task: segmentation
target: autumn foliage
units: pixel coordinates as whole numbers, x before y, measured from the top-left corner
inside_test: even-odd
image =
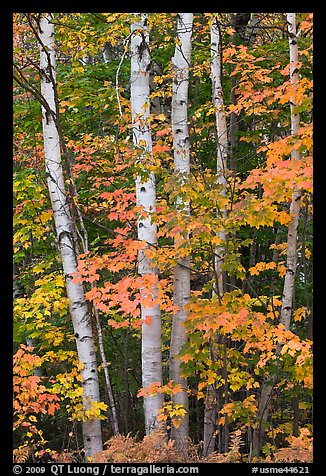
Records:
[[[14,14],[14,375],[14,462],[81,462],[85,457],[81,424],[88,419],[101,419],[104,450],[92,456],[91,463],[187,462],[250,462],[312,462],[313,312],[312,251],[313,180],[312,67],[312,13],[298,13],[298,85],[291,84],[286,13],[233,14],[195,13],[194,19],[188,107],[191,172],[185,181],[174,170],[171,119],[172,72],[171,61],[176,42],[175,32],[177,17],[175,13],[148,13],[151,57],[150,82],[152,153],[146,153],[144,144],[134,145],[130,101],[130,24],[133,13],[60,13],[56,14],[57,98],[61,132],[62,159],[68,206],[75,225],[76,273],[64,276],[46,179],[38,86],[40,79],[38,42],[32,27],[37,24],[37,14]],[[173,275],[175,264],[190,256],[191,291],[186,309],[188,316],[183,326],[187,341],[178,356],[189,399],[190,434],[185,449],[179,449],[171,438],[171,428],[179,426],[187,410],[172,401],[182,387],[168,378],[172,320],[176,312]],[[86,410],[83,403],[83,366],[79,360],[66,290],[67,281],[83,285],[94,336],[101,400]],[[224,111],[228,128],[226,189],[219,183],[216,162],[218,142],[211,85],[209,27],[215,14],[222,34],[222,50]],[[151,309],[159,304],[162,320],[162,363],[164,381],[141,387],[141,327],[151,325],[151,316],[141,317],[141,306]],[[294,215],[289,211],[295,189],[301,191],[297,230],[295,282],[290,327],[281,320],[288,252],[288,230]],[[144,435],[142,398],[162,393],[164,402],[157,418],[163,428]],[[156,182],[156,210],[147,211],[136,201],[135,180],[140,176],[145,182],[153,171]],[[204,416],[213,393],[215,452],[203,454]],[[272,388],[259,454],[253,454],[253,436],[261,425],[260,402],[265,387]],[[138,223],[148,217],[157,225],[157,244],[151,246],[137,236]],[[136,261],[143,251],[156,273],[139,275]],[[297,134],[291,134],[291,103],[301,120]],[[115,404],[120,435],[113,432],[112,399]],[[176,205],[180,198],[189,204],[190,213]],[[252,15],[258,15],[259,27],[252,29]],[[300,160],[293,160],[293,152],[300,153]],[[107,362],[100,356],[102,344]],[[221,276],[215,266],[219,259]],[[218,287],[222,275],[223,291]]]

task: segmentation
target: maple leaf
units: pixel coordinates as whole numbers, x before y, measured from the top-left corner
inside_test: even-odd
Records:
[[[190,354],[183,354],[180,358],[183,362],[187,363],[188,361],[192,361],[194,358],[194,356]]]
[[[171,127],[167,127],[167,128],[162,129],[158,131],[156,131],[156,136],[159,137],[169,134],[171,131]],[[169,148],[168,149],[169,151]]]
[[[167,119],[165,115],[161,113],[161,114],[156,115],[155,118],[156,119],[160,121],[165,121]]]
[[[167,145],[163,145],[157,144],[153,146],[152,151],[153,155],[155,155],[162,152],[166,152],[170,150],[170,147]]]
[[[55,412],[58,408],[59,410],[59,405],[55,403],[50,403],[48,406],[47,413],[50,415],[54,415]]]
[[[152,320],[152,316],[148,315],[146,315],[146,316],[142,318],[142,323],[148,325],[150,325]]]

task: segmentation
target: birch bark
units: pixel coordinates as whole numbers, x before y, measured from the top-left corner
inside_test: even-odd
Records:
[[[149,79],[150,64],[149,37],[147,26],[147,14],[141,13],[139,22],[135,19],[131,27],[131,100],[133,135],[134,145],[143,147],[143,154],[138,158],[139,164],[146,159],[146,156],[152,152],[152,144],[150,120]],[[142,387],[147,387],[152,383],[157,382],[162,383],[161,319],[160,308],[158,304],[151,307],[141,304],[142,328]],[[137,205],[142,207],[148,216],[138,218],[138,239],[147,242],[147,247],[156,246],[157,242],[157,226],[151,219],[151,215],[156,209],[156,193],[155,178],[153,172],[146,173],[146,165],[142,171],[142,175],[138,174],[136,178],[136,199]],[[153,396],[144,396],[144,402],[145,424],[146,434],[150,434],[151,430],[158,427],[157,415],[163,404],[163,395],[159,393]],[[146,250],[140,250],[138,256],[138,271],[141,276],[152,275],[157,276],[157,270],[146,255]],[[152,290],[153,301],[157,298],[157,284],[154,284]],[[147,178],[143,177],[145,172]]]
[[[41,93],[51,112],[42,107],[42,119],[44,146],[45,166],[48,187],[53,211],[59,251],[61,256],[71,317],[73,324],[79,361],[83,366],[81,373],[83,380],[83,403],[86,410],[91,408],[93,402],[99,402],[100,400],[97,366],[91,322],[85,298],[82,284],[73,283],[72,274],[78,274],[74,225],[70,211],[65,188],[62,165],[59,135],[55,119],[57,115],[55,100],[56,67],[54,45],[54,27],[51,14],[45,14],[42,18],[39,25],[41,84]],[[83,424],[83,434],[86,457],[94,454],[102,450],[101,422],[98,418],[87,419]]]
[[[211,36],[211,66],[212,88],[212,98],[215,111],[217,144],[217,182],[220,187],[220,193],[221,197],[226,197],[227,181],[227,151],[228,143],[227,124],[224,106],[222,83],[222,64],[221,37],[219,27],[217,20],[213,17],[210,30]],[[226,233],[224,229],[217,232],[222,244],[215,249],[215,270],[218,282],[218,292],[221,296],[224,291],[222,265],[225,251]],[[217,216],[223,218],[226,214],[226,210],[225,206],[217,206]]]
[[[297,260],[297,235],[298,223],[301,203],[301,191],[295,186],[293,191],[290,209],[291,220],[288,226],[286,272],[284,282],[280,318],[280,322],[284,325],[286,330],[289,330],[291,321],[292,310],[295,287],[295,280]],[[253,434],[253,455],[259,455],[268,416],[275,378],[268,377],[269,382],[262,385],[261,394],[258,409],[258,419],[259,425]],[[290,80],[295,92],[298,87],[298,47],[297,38],[296,13],[286,13],[287,17],[290,58]],[[296,102],[293,96],[290,100],[291,122],[291,135],[295,136],[298,133],[300,121],[300,115],[295,112]],[[300,160],[300,155],[298,150],[294,150],[291,154],[291,160]],[[282,347],[280,344],[275,353],[279,355]]]
[[[301,192],[295,185],[290,206],[290,213],[292,218],[288,226],[286,275],[285,275],[281,313],[281,322],[289,330],[291,317],[294,292],[297,257],[297,232],[299,215],[301,203]],[[289,38],[290,60],[290,78],[294,91],[297,91],[299,78],[298,73],[298,45],[297,38],[296,13],[287,13],[288,32]],[[298,133],[300,121],[300,115],[295,112],[296,103],[294,97],[290,97],[291,119],[291,135],[295,136]],[[292,160],[300,160],[299,150],[292,150],[291,157]]]
[[[212,90],[212,100],[215,111],[216,122],[217,162],[217,182],[220,187],[220,195],[225,198],[227,183],[226,177],[227,171],[227,150],[228,142],[226,117],[224,107],[222,84],[221,37],[218,23],[215,17],[212,17],[210,29],[211,45],[211,68]],[[204,420],[204,454],[211,454],[215,449],[215,438],[214,434],[216,429],[217,412],[216,387],[212,384],[207,387],[207,392],[205,401]],[[217,293],[220,299],[223,294],[224,288],[222,265],[225,251],[226,235],[225,230],[221,229],[218,233],[221,243],[214,251],[214,268],[216,279]],[[217,217],[223,217],[226,213],[226,208],[217,206]],[[212,356],[212,360],[216,361],[216,355],[214,355],[214,344],[213,342],[211,348]]]
[[[173,79],[172,88],[172,109],[171,113],[174,156],[174,169],[179,177],[181,186],[187,181],[190,173],[190,147],[187,121],[189,73],[193,17],[193,13],[178,13],[177,32],[177,41],[172,62]],[[183,323],[188,316],[184,306],[189,302],[190,292],[190,257],[186,256],[179,259],[174,269],[174,303],[179,309],[173,316],[170,350],[170,379],[175,383],[181,385],[182,391],[172,396],[173,404],[183,405],[186,414],[178,427],[172,426],[171,435],[176,442],[177,447],[181,448],[186,445],[189,434],[189,406],[187,388],[187,381],[181,376],[180,367],[180,361],[177,357],[187,339]],[[178,197],[176,201],[177,213],[189,215],[190,211],[189,202]],[[179,242],[176,238],[174,247],[178,248]]]

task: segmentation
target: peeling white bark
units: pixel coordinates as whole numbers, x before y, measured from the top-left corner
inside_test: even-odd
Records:
[[[217,182],[220,187],[220,195],[225,198],[227,186],[227,149],[228,145],[227,124],[224,105],[222,85],[222,69],[221,46],[221,38],[218,23],[213,17],[210,30],[211,36],[211,67],[212,89],[212,100],[215,111],[216,121],[217,149]],[[223,279],[221,266],[223,262],[225,251],[226,234],[224,228],[218,232],[218,236],[221,240],[221,245],[215,249],[215,269],[218,280],[218,290],[221,296],[223,293]],[[226,213],[225,207],[217,207],[217,217],[224,217]]]
[[[173,81],[172,88],[172,129],[174,153],[174,168],[179,177],[181,184],[187,181],[190,173],[190,147],[187,122],[189,73],[193,17],[193,13],[178,13],[177,34],[178,40],[172,60]],[[170,379],[181,385],[182,391],[172,396],[173,404],[182,404],[187,412],[178,428],[172,426],[171,435],[176,442],[177,447],[181,448],[186,445],[189,434],[189,405],[186,379],[182,378],[180,372],[180,361],[177,357],[182,347],[186,343],[187,339],[183,323],[188,316],[184,306],[189,302],[190,292],[190,256],[178,260],[174,270],[174,304],[180,308],[173,316],[170,350]],[[179,197],[176,201],[177,208],[184,214],[190,214],[190,207],[188,202]],[[175,245],[179,245],[176,240]]]
[[[225,198],[227,185],[227,149],[228,145],[227,124],[224,105],[222,82],[221,36],[218,23],[214,15],[211,20],[210,32],[211,44],[211,68],[212,90],[212,100],[215,111],[216,125],[217,151],[217,182],[220,188],[220,196]],[[214,434],[216,429],[217,411],[216,391],[213,385],[207,386],[207,392],[205,400],[204,421],[204,455],[212,453],[215,449],[215,438]],[[225,229],[220,229],[217,234],[221,241],[221,244],[215,248],[214,264],[215,270],[217,290],[219,297],[223,297],[224,287],[222,267],[225,252],[226,234]],[[225,207],[217,206],[217,217],[222,217],[226,215],[226,211]],[[213,347],[211,352],[215,353]]]
[[[150,67],[149,40],[147,25],[147,15],[142,13],[139,21],[134,21],[131,27],[131,100],[133,135],[134,145],[142,145],[144,153],[137,160],[141,163],[145,156],[152,153],[152,145],[150,119],[149,80]],[[146,387],[155,382],[163,382],[162,372],[161,337],[161,318],[159,305],[156,304],[152,307],[141,306],[142,328],[142,386]],[[153,173],[149,171],[148,178],[136,177],[136,199],[137,205],[142,207],[148,213],[148,217],[138,219],[138,239],[146,241],[147,247],[157,245],[157,224],[151,220],[151,215],[156,209],[156,196],[155,177]],[[158,427],[157,415],[163,404],[163,397],[161,393],[154,396],[144,396],[145,425],[146,434],[150,434],[151,430]],[[157,275],[157,269],[153,266],[143,250],[140,250],[138,256],[138,271],[141,276],[148,275]],[[157,284],[152,289],[153,300],[157,298]]]
[[[81,372],[83,379],[83,401],[85,409],[89,409],[92,403],[100,401],[96,356],[94,349],[94,343],[90,318],[86,303],[82,284],[76,284],[72,282],[72,275],[78,271],[73,228],[74,226],[71,216],[66,194],[62,167],[59,135],[53,116],[42,107],[42,119],[46,176],[54,217],[59,250],[61,256],[71,317],[74,329],[79,360],[83,365]],[[40,24],[40,42],[41,93],[52,112],[56,114],[54,82],[56,77],[56,69],[54,45],[54,27],[51,14],[46,14],[42,18]],[[87,419],[83,424],[83,433],[86,456],[90,456],[102,450],[101,424],[99,419]]]
[[[297,232],[299,215],[301,203],[301,191],[295,187],[292,195],[292,199],[290,209],[290,213],[292,217],[288,227],[287,248],[287,252],[286,273],[284,283],[282,304],[281,313],[281,322],[285,325],[286,329],[290,328],[294,292],[295,288],[295,281],[297,258]],[[298,89],[298,47],[297,38],[296,13],[287,13],[290,56],[290,77],[291,83],[295,91]],[[294,98],[290,97],[291,119],[291,135],[295,136],[298,133],[300,121],[300,115],[295,112],[296,103]],[[300,155],[298,150],[294,150],[291,155],[291,160],[300,160]]]

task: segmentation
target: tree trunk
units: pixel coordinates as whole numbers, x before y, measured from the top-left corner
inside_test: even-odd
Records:
[[[291,220],[288,226],[286,271],[283,289],[282,304],[280,316],[280,322],[284,325],[286,330],[290,330],[290,326],[295,288],[295,281],[297,258],[297,233],[300,205],[301,191],[295,186],[293,192],[290,208]],[[268,377],[269,382],[262,385],[261,395],[258,408],[258,428],[255,429],[253,436],[253,454],[259,455],[269,411],[270,402],[272,397],[273,385],[275,379]],[[296,24],[296,13],[287,13],[288,32],[290,55],[290,81],[295,91],[298,86],[298,71],[297,67],[298,59],[297,31]],[[298,132],[300,120],[300,115],[295,112],[296,103],[293,97],[290,101],[291,115],[291,135],[295,136]],[[291,160],[299,160],[300,158],[298,149],[291,152]],[[276,354],[279,355],[281,350],[281,345],[276,349]]]
[[[213,384],[207,386],[205,399],[204,416],[204,444],[203,455],[206,456],[214,452],[215,448],[215,437],[217,414],[217,409],[216,390]]]
[[[235,177],[237,166],[237,150],[239,126],[239,115],[231,111],[230,117],[229,130],[230,152],[230,168],[233,172],[233,176]],[[236,13],[231,15],[231,23],[234,28],[231,41],[235,45],[241,44],[245,39],[245,35],[251,15],[250,13]],[[238,83],[238,77],[232,74],[230,82],[230,101],[232,105],[237,105],[237,100],[235,90]],[[235,66],[231,65],[231,74],[233,71]]]
[[[110,417],[113,433],[114,435],[118,435],[120,433],[119,429],[119,425],[117,411],[112,387],[108,369],[108,365],[107,360],[105,354],[103,338],[102,330],[99,313],[97,306],[93,303],[93,309],[95,317],[98,340],[99,349],[102,362],[106,388],[108,396],[110,412]]]
[[[215,111],[216,123],[217,163],[216,169],[217,173],[217,182],[220,188],[220,193],[221,197],[225,197],[227,184],[227,149],[228,143],[227,124],[224,106],[222,83],[222,55],[220,27],[215,17],[212,17],[210,30],[211,44],[211,68],[212,90],[212,100]],[[214,385],[208,385],[205,404],[204,427],[204,455],[212,453],[215,449],[215,436],[217,413],[216,390]],[[222,267],[225,252],[226,238],[225,230],[222,227],[217,234],[221,241],[214,251],[214,270],[216,285],[216,293],[220,300],[224,292],[224,283]],[[226,214],[225,206],[221,206],[217,203],[217,218],[223,218]],[[217,360],[216,352],[214,350],[214,341],[211,349],[213,362]]]
[[[129,373],[129,341],[130,329],[128,326],[126,329],[126,333],[124,349],[124,375],[125,397],[125,404],[124,415],[125,433],[128,434],[129,432],[130,408],[131,406],[130,403],[130,396]]]
[[[299,403],[300,402],[299,395],[296,395],[293,400],[293,427],[292,425],[293,431],[293,436],[298,437],[299,435],[300,416],[300,412]],[[297,391],[299,390],[298,388]]]
[[[172,88],[172,129],[174,153],[174,170],[178,175],[180,186],[188,181],[190,171],[190,147],[187,120],[188,100],[189,71],[191,48],[193,13],[178,13],[177,34],[178,40],[172,60],[173,81]],[[184,306],[189,302],[190,292],[190,256],[179,258],[174,270],[174,303],[179,309],[173,316],[170,350],[170,379],[175,383],[181,385],[182,391],[172,396],[173,403],[182,405],[187,412],[178,428],[172,426],[171,434],[178,448],[185,447],[189,434],[189,406],[187,388],[187,381],[180,374],[180,361],[177,357],[182,347],[186,343],[187,339],[183,323],[187,318],[187,312]],[[190,214],[189,202],[178,196],[176,203],[178,211],[185,216]],[[179,242],[176,237],[174,247],[178,248]]]
[[[308,315],[308,324],[307,335],[307,339],[313,341],[313,306],[311,306],[311,309]]]
[[[145,160],[147,155],[151,154],[152,148],[151,129],[149,116],[150,112],[150,103],[149,96],[150,92],[149,83],[150,58],[149,49],[149,37],[147,27],[147,14],[140,14],[140,21],[135,20],[131,27],[132,34],[131,39],[131,101],[133,132],[133,140],[135,145],[143,148],[142,155],[138,159],[140,164]],[[155,382],[162,383],[161,324],[160,306],[156,304],[152,307],[141,304],[142,328],[142,386],[146,387]],[[156,195],[155,178],[153,172],[148,172],[146,177],[138,175],[136,179],[136,197],[137,205],[142,207],[147,214],[146,218],[141,216],[138,220],[138,239],[146,242],[148,247],[157,246],[157,225],[151,221],[151,215],[156,209]],[[151,430],[158,427],[157,415],[163,404],[163,395],[159,393],[153,396],[144,396],[144,402],[145,422],[146,434],[150,434]],[[152,275],[157,276],[157,270],[145,254],[146,250],[140,250],[138,256],[138,271],[141,276]],[[152,292],[153,300],[157,299],[157,284],[153,284]],[[146,173],[146,165],[142,171]]]
[[[220,196],[225,198],[227,185],[227,151],[228,143],[227,124],[224,106],[222,83],[222,62],[221,37],[219,27],[217,20],[213,17],[210,30],[211,34],[211,66],[212,88],[212,100],[215,111],[216,123],[217,149],[217,164],[216,168],[217,174],[217,182],[220,188]],[[215,273],[217,280],[217,293],[221,296],[224,290],[222,266],[225,252],[226,234],[223,228],[218,233],[221,243],[215,250]],[[223,218],[226,214],[226,207],[217,205],[217,218]]]
[[[74,225],[66,195],[61,158],[59,134],[55,120],[57,113],[55,101],[55,85],[56,71],[54,47],[54,27],[51,14],[45,14],[39,24],[41,45],[40,52],[41,86],[41,93],[51,112],[42,107],[42,119],[46,176],[54,216],[58,245],[62,262],[70,311],[73,324],[79,361],[83,366],[81,373],[83,380],[83,403],[86,410],[91,408],[92,404],[100,401],[96,356],[94,348],[94,342],[90,317],[84,295],[83,285],[73,283],[73,276],[78,274],[76,250],[76,244],[74,238]],[[99,419],[94,418],[83,421],[83,433],[86,456],[90,456],[102,450],[101,423]]]
[[[253,44],[257,35],[258,29],[259,31],[259,25],[258,27],[260,20],[259,13],[251,13],[251,17],[249,22],[247,26],[248,44]]]
[[[301,203],[301,191],[295,186],[293,191],[290,212],[292,218],[288,226],[287,249],[287,254],[286,273],[284,282],[282,306],[281,311],[281,321],[285,326],[289,330],[292,310],[292,304],[294,292],[297,257],[297,232],[299,215]],[[290,54],[290,77],[291,83],[295,91],[298,89],[298,47],[297,38],[296,13],[287,13],[288,30]],[[291,135],[294,136],[298,133],[300,122],[300,115],[295,112],[296,103],[294,98],[290,97],[291,119]],[[291,154],[291,160],[300,160],[299,150],[293,150]]]

